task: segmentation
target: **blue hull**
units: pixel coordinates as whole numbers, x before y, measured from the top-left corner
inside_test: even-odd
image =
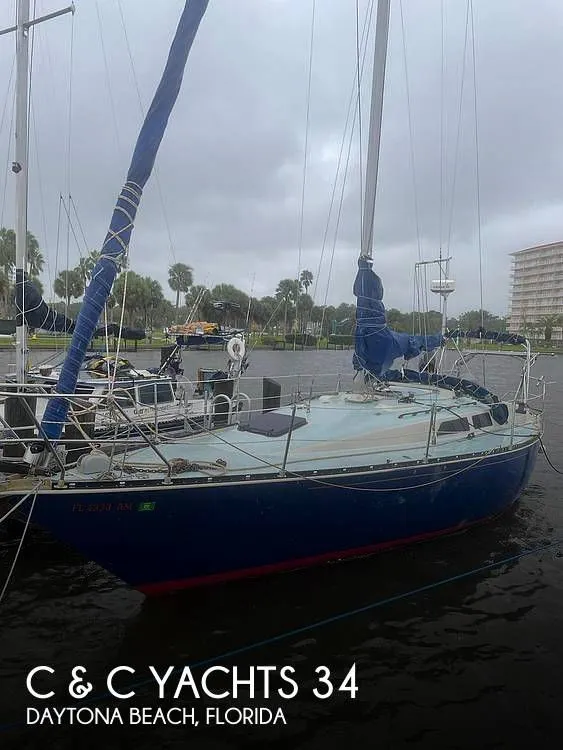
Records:
[[[343,557],[362,554],[454,532],[497,515],[511,506],[526,486],[536,461],[538,441],[501,453],[423,465],[301,478],[247,480],[147,487],[139,490],[126,487],[86,492],[68,488],[38,495],[33,520],[131,585],[149,594],[298,567]]]

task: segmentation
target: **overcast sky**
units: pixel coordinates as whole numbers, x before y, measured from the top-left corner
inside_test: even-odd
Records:
[[[392,0],[381,158],[375,222],[375,266],[384,281],[386,306],[412,309],[413,272],[420,248],[425,260],[449,251],[454,257],[451,274],[459,286],[450,303],[452,313],[479,306],[478,265],[477,162],[479,171],[485,307],[503,315],[508,301],[510,253],[530,245],[563,239],[563,2],[556,0],[517,0],[474,0],[479,161],[476,157],[473,70],[470,35],[463,77],[466,0],[402,0],[405,34],[403,38],[399,0]],[[299,264],[299,232],[304,159],[311,0],[211,0],[188,61],[183,86],[158,155],[157,168],[145,190],[131,244],[130,268],[159,279],[168,297],[167,267],[176,260],[192,265],[196,284],[232,283],[256,297],[274,293],[279,278],[296,276]],[[37,236],[48,263],[45,285],[62,269],[76,264],[81,253],[62,223],[57,254],[57,220],[60,193],[72,193],[89,250],[100,247],[142,120],[135,79],[146,108],[159,80],[184,0],[77,0],[74,21],[68,16],[44,23],[35,36],[33,58],[29,227]],[[319,276],[315,302],[324,303],[333,247],[334,257],[327,303],[350,302],[360,240],[360,184],[358,128],[354,132],[339,229],[335,241],[334,212],[322,261],[320,256],[356,65],[356,0],[316,0],[316,5],[301,265]],[[15,42],[9,35],[0,37],[0,119],[9,92],[0,132],[2,223],[13,227],[14,181],[7,167],[14,154],[9,122],[13,104],[13,82],[8,86]],[[374,11],[362,87],[362,154],[365,159],[373,38]],[[0,4],[0,28],[14,24],[14,0]],[[73,43],[70,165],[68,169],[70,51],[73,26]],[[38,15],[60,8],[66,1],[36,0]],[[406,52],[413,140],[409,132],[403,39]],[[120,14],[121,6],[134,65],[133,75]],[[415,209],[411,145],[415,166],[418,230]],[[360,25],[371,0],[359,0]],[[462,82],[461,122],[458,154],[455,158]],[[85,245],[76,227],[82,253]]]

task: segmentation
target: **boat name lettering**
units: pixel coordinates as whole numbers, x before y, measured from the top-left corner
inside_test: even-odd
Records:
[[[291,701],[305,687],[316,699],[325,700],[339,693],[346,699],[355,699],[358,692],[356,681],[356,666],[354,662],[345,674],[334,675],[329,667],[324,665],[309,668],[298,675],[296,667],[286,665],[280,668],[274,665],[245,667],[213,665],[201,673],[193,674],[190,668],[173,666],[161,667],[147,666],[151,677],[142,683],[153,682],[153,697],[160,701],[166,699],[178,700],[208,698],[218,701],[227,699],[256,700],[275,698]],[[59,698],[65,692],[78,702],[93,691],[107,690],[112,697],[124,701],[134,698],[138,670],[128,665],[119,665],[110,670],[102,683],[95,685],[88,680],[87,668],[78,665],[70,669],[66,686],[58,688]],[[38,664],[27,673],[25,682],[28,693],[36,700],[44,701],[57,696],[54,667]]]
[[[107,503],[74,503],[72,507],[72,512],[78,512],[95,513],[115,511],[118,512],[129,511],[133,511],[134,504],[131,502],[111,502]]]

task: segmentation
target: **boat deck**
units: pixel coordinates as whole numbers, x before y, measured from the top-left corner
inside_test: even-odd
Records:
[[[507,412],[509,420],[501,424],[490,418],[490,406],[467,396],[457,397],[446,389],[411,385],[407,388],[391,388],[385,397],[375,397],[351,392],[319,396],[296,406],[294,426],[288,443],[287,425],[291,420],[292,406],[278,408],[270,422],[275,422],[278,414],[286,424],[286,432],[275,437],[248,431],[235,425],[190,437],[163,439],[156,445],[161,454],[174,465],[173,475],[177,477],[244,476],[280,472],[284,465],[284,456],[287,449],[286,472],[314,472],[405,464],[435,459],[459,458],[506,449],[512,445],[524,444],[538,434],[539,420],[533,413],[516,414],[512,429],[512,412]],[[113,481],[121,475],[129,481],[147,481],[147,471],[155,479],[167,476],[167,468],[154,450],[148,446],[132,451],[115,461],[111,472]],[[92,474],[85,475],[79,468],[66,472],[67,483],[99,479]],[[428,445],[432,404],[436,407],[435,418],[437,438]],[[482,427],[473,426],[473,419],[490,421]],[[241,414],[241,426],[248,420],[248,415]],[[406,402],[398,400],[406,396],[412,400]],[[445,430],[441,426],[445,421],[449,423]],[[298,426],[300,419],[307,422]]]

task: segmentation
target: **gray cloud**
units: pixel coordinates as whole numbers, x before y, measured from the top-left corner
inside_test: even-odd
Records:
[[[159,153],[157,169],[145,191],[131,248],[131,267],[166,284],[168,265],[176,259],[193,265],[197,283],[230,282],[261,295],[272,293],[279,279],[297,273],[311,3],[301,0],[212,0],[188,62],[183,87]],[[385,282],[387,306],[411,308],[413,268],[419,243],[426,258],[450,251],[458,287],[450,306],[453,312],[478,305],[478,236],[472,62],[467,50],[455,192],[452,187],[465,29],[465,2],[445,3],[445,55],[442,63],[440,0],[403,1],[419,222],[418,233],[415,218],[400,4],[393,0],[375,230],[376,262]],[[559,73],[563,68],[563,6],[556,0],[537,0],[532,13],[526,0],[474,0],[477,62],[477,95],[481,220],[486,307],[502,314],[507,306],[509,253],[531,244],[561,239],[560,177],[563,159]],[[71,150],[71,187],[90,250],[103,240],[113,203],[125,174],[142,119],[116,0],[99,0],[104,45],[102,49],[95,2],[78,2],[74,26]],[[355,69],[355,3],[350,0],[317,0],[307,177],[301,265],[317,272],[334,176]],[[67,140],[70,20],[65,18],[45,23],[34,41],[33,109],[30,187],[30,225],[48,255],[51,273],[67,264],[66,228],[56,250],[58,195],[67,192]],[[147,106],[161,73],[183,0],[149,3],[121,0],[142,100]],[[334,245],[334,215],[317,288],[317,301],[323,303],[333,245],[335,254],[327,302],[351,301],[360,229],[360,185],[356,131],[338,234]],[[14,44],[7,37],[0,37],[0,97],[7,89]],[[371,36],[362,91],[365,160],[369,77],[372,58]],[[0,165],[8,163],[8,127],[0,131]],[[12,178],[8,173],[8,200],[4,223],[13,220]],[[0,26],[13,24],[12,7],[0,9]],[[54,0],[38,0],[38,13],[59,7]],[[79,255],[71,236],[67,260],[74,265]],[[161,191],[173,243],[171,250],[161,202]],[[109,95],[103,49],[106,53],[111,86]],[[364,15],[369,0],[360,1],[360,14]]]

